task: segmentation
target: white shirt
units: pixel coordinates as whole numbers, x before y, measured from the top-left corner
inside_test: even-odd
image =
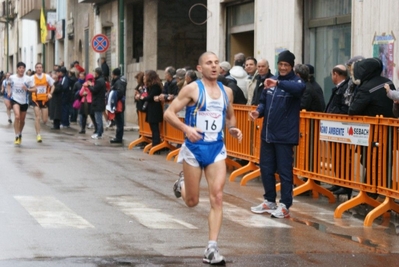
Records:
[[[23,90],[23,85],[25,85],[28,89],[34,86],[33,83],[33,79],[30,77],[25,75],[21,77],[20,77],[16,74],[10,76],[11,88],[11,99],[18,103],[22,105],[25,104],[29,104],[28,91]]]

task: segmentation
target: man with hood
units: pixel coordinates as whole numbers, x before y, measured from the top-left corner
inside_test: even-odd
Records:
[[[234,56],[234,65],[230,70],[230,76],[236,80],[237,85],[242,91],[243,92],[246,99],[248,98],[247,87],[247,77],[248,75],[243,66],[244,66],[245,62],[245,56],[243,53],[239,53]]]
[[[393,101],[386,96],[386,92],[384,88],[384,84],[389,84],[391,90],[395,90],[395,86],[393,85],[392,81],[385,77],[381,76],[381,73],[383,69],[382,61],[378,58],[368,58],[354,63],[351,70],[351,75],[353,83],[357,85],[356,91],[354,95],[353,101],[349,107],[348,114],[351,115],[362,115],[375,117],[377,115],[382,115],[385,117],[394,117],[392,110]]]
[[[278,57],[278,75],[271,78],[267,78],[264,83],[265,88],[262,93],[259,104],[255,110],[248,113],[253,120],[264,117],[261,135],[261,144],[260,163],[261,177],[265,193],[263,202],[257,206],[251,207],[251,211],[258,214],[268,212],[275,218],[290,218],[289,209],[293,201],[292,190],[293,192],[293,174],[294,146],[298,144],[299,140],[299,126],[301,97],[306,88],[305,84],[300,77],[296,76],[293,70],[295,55],[287,50],[280,53]],[[281,195],[280,204],[276,204],[276,186],[275,173],[278,172],[281,180]]]
[[[113,78],[111,84],[111,91],[115,91],[113,92],[117,94],[117,101],[121,101],[122,105],[122,111],[120,112],[116,112],[115,116],[116,130],[116,136],[110,140],[111,145],[112,144],[119,143],[123,143],[124,125],[124,121],[125,99],[127,82],[125,77],[121,75],[121,71],[118,67],[112,71],[112,76]]]

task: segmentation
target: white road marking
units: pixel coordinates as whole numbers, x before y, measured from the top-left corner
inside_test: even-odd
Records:
[[[267,213],[261,214],[255,214],[250,211],[250,206],[248,209],[244,209],[224,201],[223,204],[223,214],[224,218],[239,224],[245,227],[256,228],[272,228],[270,227],[278,228],[292,228],[290,225],[284,224],[282,219],[271,218],[271,215]],[[200,205],[202,206],[209,205],[209,198],[200,198]]]
[[[160,209],[156,209],[150,208],[141,203],[137,202],[133,197],[127,196],[123,196],[119,197],[107,197],[107,202],[114,206],[118,207],[121,211],[127,215],[136,219],[140,223],[148,228],[157,229],[199,229],[191,224],[175,218],[169,214],[163,213]]]
[[[78,229],[93,228],[95,227],[83,218],[74,212],[64,204],[55,198],[51,196],[13,196],[39,224],[44,228],[54,229],[67,228],[76,228]]]

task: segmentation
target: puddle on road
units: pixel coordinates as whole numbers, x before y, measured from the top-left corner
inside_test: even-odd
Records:
[[[296,218],[291,217],[290,220],[299,223],[312,227],[317,230],[322,232],[328,234],[342,238],[364,245],[368,247],[376,249],[378,248],[382,250],[386,250],[387,249],[381,247],[380,245],[375,243],[368,239],[363,238],[358,236],[355,236],[340,234],[329,232],[327,230],[327,226],[322,224],[305,220],[301,220]]]

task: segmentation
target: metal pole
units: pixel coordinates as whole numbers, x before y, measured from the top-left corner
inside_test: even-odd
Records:
[[[119,7],[119,24],[120,22],[119,29],[119,60],[121,71],[121,75],[125,74],[124,73],[125,66],[124,65],[124,0],[120,0],[118,1]]]
[[[43,61],[42,59],[43,70],[46,70],[46,60],[45,45],[46,44],[42,43],[42,53]],[[43,16],[45,13],[45,0],[42,0]]]

